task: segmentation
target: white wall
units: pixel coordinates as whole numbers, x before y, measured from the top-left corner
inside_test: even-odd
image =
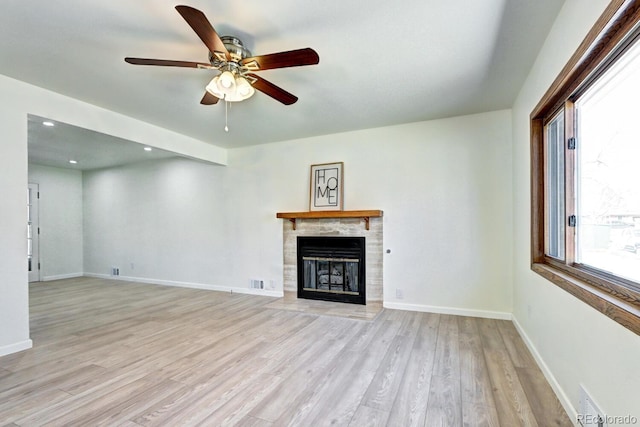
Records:
[[[511,310],[511,269],[511,238],[512,228],[511,143],[511,111],[499,112],[346,133],[230,150],[228,166],[223,168],[180,159],[85,173],[85,272],[108,275],[111,266],[118,266],[123,276],[178,282],[213,287],[247,288],[250,277],[276,281],[278,293],[282,291],[283,264],[282,243],[282,220],[275,219],[276,212],[308,210],[310,164],[334,161],[345,161],[345,209],[384,209],[384,243],[393,252],[384,259],[385,302],[403,308],[440,310],[508,317]],[[395,288],[403,289],[404,299],[395,299]]]
[[[3,130],[0,142],[0,356],[32,347],[29,337],[27,254],[26,234],[27,216],[26,196],[27,186],[27,119],[26,115],[12,109],[8,103],[0,102],[0,124]]]
[[[570,414],[578,409],[578,386],[582,383],[607,414],[620,416],[632,414],[640,419],[640,363],[640,338],[636,335],[534,273],[530,269],[530,189],[529,114],[573,53],[609,2],[604,0],[567,0],[513,108],[514,170],[514,247],[515,259],[514,316],[518,325],[536,351],[539,358],[546,367],[547,373]]]
[[[2,130],[0,147],[0,356],[30,347],[29,331],[28,290],[26,260],[26,192],[28,180],[27,165],[27,117],[30,113],[127,139],[143,144],[222,164],[226,163],[226,150],[125,116],[42,89],[4,76],[0,76],[0,126]]]
[[[115,168],[84,172],[84,220],[85,272],[94,275],[110,275],[112,266],[120,269],[120,276],[178,284],[231,286],[228,277],[228,245],[234,243],[228,234],[226,201],[224,187],[223,167],[181,158],[144,162]]]
[[[71,277],[81,276],[84,270],[83,263],[83,241],[82,218],[83,203],[82,198],[82,172],[78,170],[64,169],[32,164],[28,166],[29,183],[38,183],[40,196],[39,202],[40,252],[41,276],[42,280],[52,280]]]

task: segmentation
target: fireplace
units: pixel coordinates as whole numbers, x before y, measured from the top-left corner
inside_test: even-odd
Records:
[[[359,304],[365,304],[365,237],[331,237],[297,236],[298,298],[314,299]]]

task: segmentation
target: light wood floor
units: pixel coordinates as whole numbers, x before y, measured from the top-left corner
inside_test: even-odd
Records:
[[[511,322],[384,309],[374,320],[370,321],[268,308],[272,298],[85,278],[33,284],[31,288],[31,333],[34,349],[0,358],[0,426],[76,425],[81,426],[206,426],[229,425],[252,426],[415,426],[537,426],[572,425],[514,328]]]

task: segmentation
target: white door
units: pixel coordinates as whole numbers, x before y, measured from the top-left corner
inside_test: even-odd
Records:
[[[27,232],[27,245],[28,267],[29,282],[40,281],[39,243],[39,228],[38,207],[39,195],[38,184],[28,184],[28,201],[27,205],[28,209],[28,215],[27,219],[28,223]]]

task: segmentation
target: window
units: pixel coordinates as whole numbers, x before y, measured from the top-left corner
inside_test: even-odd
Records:
[[[532,174],[532,269],[636,333],[640,335],[640,119],[640,6],[638,1],[612,2],[575,54],[531,114]]]
[[[640,240],[636,243],[634,237],[640,234],[640,127],[637,104],[640,93],[640,43],[634,43],[612,67],[576,101],[576,127],[580,146],[576,149],[577,161],[576,171],[577,175],[577,223],[576,262],[640,283]],[[629,94],[637,94],[636,98]]]
[[[545,146],[546,151],[545,180],[547,184],[546,203],[547,208],[545,217],[545,221],[547,228],[546,254],[550,256],[561,260],[564,259],[565,209],[565,191],[564,118],[564,111],[560,111],[551,121],[546,127]]]

